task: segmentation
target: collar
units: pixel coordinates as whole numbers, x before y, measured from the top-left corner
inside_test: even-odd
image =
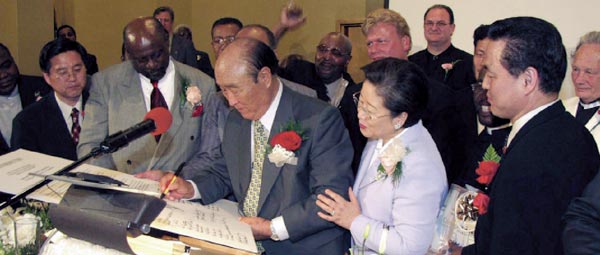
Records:
[[[549,103],[538,107],[525,114],[518,119],[513,123],[513,127],[511,131],[508,136],[506,146],[508,147],[510,144],[512,140],[519,131],[525,124],[539,113],[553,104],[559,101],[558,99],[555,100]]]
[[[78,102],[73,106],[69,105],[61,100],[58,96],[56,92],[54,92],[54,95],[59,108],[61,111],[62,115],[65,119],[69,119],[72,112],[72,109],[75,108],[80,112],[80,115],[82,115],[82,96],[80,96]]]
[[[158,82],[159,82],[159,86],[160,88],[163,82],[164,84],[164,81],[168,80],[174,76],[175,69],[172,57],[169,57],[169,63],[164,75],[163,76]],[[139,76],[141,80],[148,83],[149,84],[151,84],[151,80],[140,73],[138,73]]]
[[[511,123],[507,123],[496,127],[486,127],[486,131],[488,135],[492,135],[493,132],[499,130],[507,128],[511,126]]]
[[[580,98],[579,103],[585,110],[600,106],[600,100],[596,100],[588,104],[582,102]]]
[[[5,96],[0,96],[8,100],[10,100],[14,98],[19,96],[19,92],[18,87],[21,85],[17,84],[13,89],[13,90],[9,95]]]
[[[269,107],[265,113],[259,120],[264,127],[268,130],[267,134],[269,134],[273,124],[276,114],[282,95],[283,86],[281,81],[278,77],[277,79],[278,85],[278,91],[275,97],[271,103]]]
[[[383,140],[382,139],[378,139],[376,148],[378,152],[381,152],[387,148],[395,139],[399,139],[406,131],[409,128],[404,128],[403,130],[392,138],[385,144],[383,144]]]

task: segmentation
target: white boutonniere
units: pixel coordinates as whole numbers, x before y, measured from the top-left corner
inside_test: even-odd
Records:
[[[268,157],[270,162],[275,164],[278,167],[282,167],[284,164],[297,165],[298,158],[296,157],[295,153],[301,146],[303,140],[306,140],[303,136],[303,131],[300,126],[300,124],[294,121],[290,121],[288,124],[281,128],[281,131],[272,138],[270,144],[271,148],[269,150]]]
[[[182,107],[186,105],[186,103],[189,104],[192,111],[192,117],[197,117],[201,115],[203,111],[202,98],[201,91],[197,85],[190,84],[188,80],[184,79],[182,81],[182,96],[181,105]]]
[[[379,166],[378,166],[376,179],[379,180],[387,178],[390,175],[395,185],[397,183],[402,173],[402,161],[405,156],[410,152],[403,144],[400,138],[394,138],[387,146],[382,152],[379,158],[381,162]]]

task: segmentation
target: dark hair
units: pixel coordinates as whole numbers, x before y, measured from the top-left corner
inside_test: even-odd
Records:
[[[241,43],[246,50],[246,54],[243,55],[242,58],[247,64],[247,73],[254,78],[254,82],[258,82],[258,74],[260,70],[264,67],[268,67],[273,75],[277,74],[278,70],[278,60],[273,50],[269,46],[258,40],[251,38],[240,38],[233,42],[235,43]]]
[[[487,38],[487,36],[489,29],[490,25],[487,25],[483,24],[478,27],[475,30],[473,34],[473,43],[476,48],[478,42],[482,40]]]
[[[242,22],[235,18],[231,17],[224,17],[219,19],[214,22],[211,28],[211,39],[213,36],[213,31],[216,26],[222,25],[233,24],[237,26],[240,30],[243,26]]]
[[[554,25],[541,19],[532,17],[514,17],[496,21],[489,28],[488,36],[491,40],[496,41],[501,40],[506,42],[506,46],[503,50],[500,61],[503,67],[514,77],[520,75],[526,68],[531,67],[535,68],[538,73],[542,92],[547,93],[558,93],[565,76],[567,65],[567,57],[565,48],[562,42],[561,35]]]
[[[55,39],[59,37],[59,33],[62,29],[67,28],[71,29],[71,32],[72,30],[74,36],[77,37],[76,32],[74,28],[72,26],[68,25],[65,24],[65,25],[60,26],[55,32]]]
[[[434,9],[442,9],[446,10],[449,15],[450,21],[449,19],[450,24],[454,24],[454,15],[452,10],[449,6],[441,4],[435,4],[427,9],[424,15],[424,21],[426,17],[428,13],[428,12]]]
[[[168,12],[171,18],[171,21],[174,21],[175,17],[174,12],[172,8],[168,6],[162,6],[155,9],[153,14],[152,16],[154,17],[160,13],[164,12]]]
[[[0,49],[6,51],[8,55],[12,58],[12,56],[8,48],[2,43],[0,43]]]
[[[70,51],[74,51],[78,53],[83,61],[87,55],[85,48],[77,42],[62,38],[58,38],[54,40],[47,43],[42,49],[40,53],[39,60],[39,65],[41,70],[45,73],[49,73],[51,66],[51,59],[56,56],[62,53]]]
[[[385,58],[373,62],[361,68],[365,73],[365,79],[375,86],[377,95],[382,96],[384,105],[391,113],[394,118],[403,112],[407,113],[408,117],[403,127],[407,128],[417,123],[421,118],[426,108],[428,100],[427,77],[420,67],[406,60],[394,58]]]
[[[269,45],[272,49],[276,49],[277,47],[277,41],[274,34],[273,33],[270,29],[263,25],[257,24],[251,24],[243,27],[242,29],[249,28],[255,28],[260,30],[264,32],[266,35],[269,42],[268,47]]]

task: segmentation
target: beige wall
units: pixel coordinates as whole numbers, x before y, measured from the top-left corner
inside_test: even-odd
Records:
[[[39,53],[42,46],[47,42],[53,38],[53,23],[52,0],[30,0],[26,1],[6,0],[0,0],[0,38],[0,42],[4,43],[10,50],[22,74],[35,75],[40,75],[41,72],[38,63]]]
[[[207,0],[130,0],[126,1],[114,0],[29,0],[25,1],[9,0],[0,0],[0,6],[3,11],[0,17],[0,40],[11,49],[23,73],[38,74],[37,58],[42,45],[53,38],[53,16],[57,26],[68,24],[76,28],[78,41],[86,47],[89,52],[97,56],[100,70],[120,61],[121,39],[123,26],[135,17],[151,15],[155,8],[162,5],[170,5],[175,11],[175,26],[184,23],[190,25],[192,29],[196,48],[208,52],[214,64],[214,58],[210,44],[210,28],[216,19],[227,16],[238,17],[244,24],[259,23],[272,28],[278,21],[281,8],[290,0],[263,0],[245,1],[223,0],[219,1]],[[327,1],[307,0],[294,0],[297,4],[303,7],[308,20],[304,26],[287,34],[280,43],[278,52],[281,57],[293,53],[301,54],[311,61],[314,57],[314,48],[322,36],[328,32],[336,30],[336,19],[362,19],[373,4],[367,4],[365,0],[331,0]]]

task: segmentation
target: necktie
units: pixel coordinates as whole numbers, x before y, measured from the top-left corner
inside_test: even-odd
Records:
[[[151,93],[151,109],[153,109],[157,107],[162,107],[166,109],[168,109],[167,103],[166,102],[161,92],[158,87],[158,81],[151,81],[152,85],[153,85],[153,89]],[[158,143],[160,139],[161,135],[156,135],[155,138],[156,142]]]
[[[72,108],[72,112],[70,116],[71,116],[72,120],[73,123],[71,128],[72,138],[75,145],[77,145],[79,141],[79,136],[81,129],[81,127],[79,123],[79,112],[76,108]]]
[[[252,166],[252,171],[251,178],[247,194],[244,201],[243,207],[243,211],[246,216],[257,216],[258,212],[257,211],[258,202],[260,194],[260,189],[262,177],[263,164],[265,155],[265,149],[267,137],[266,137],[264,128],[260,121],[253,121],[254,135],[254,160]]]

